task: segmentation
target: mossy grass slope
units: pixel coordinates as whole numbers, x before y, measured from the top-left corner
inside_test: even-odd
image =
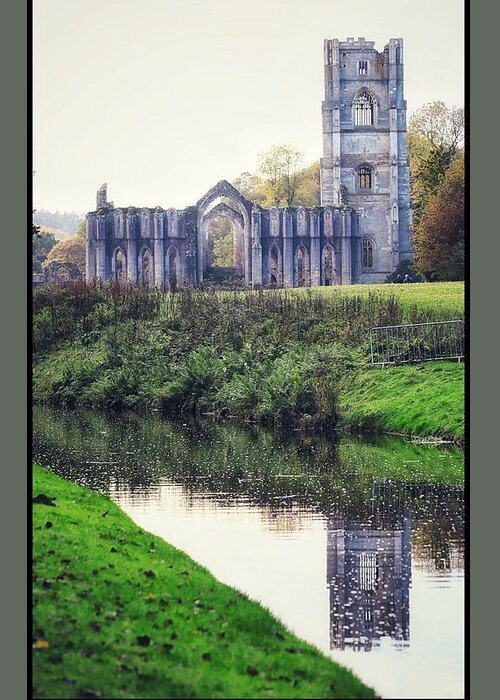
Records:
[[[291,633],[265,609],[233,589],[216,581],[208,572],[174,547],[139,528],[108,498],[65,481],[39,466],[34,465],[34,553],[33,674],[35,698],[75,698],[84,697],[125,698],[279,697],[288,698],[373,698],[376,694],[352,674]]]

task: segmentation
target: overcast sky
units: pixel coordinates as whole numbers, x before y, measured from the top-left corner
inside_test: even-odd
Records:
[[[366,37],[380,52],[391,37],[404,38],[405,90],[409,114],[428,101],[441,100],[450,105],[464,105],[464,37],[463,0],[246,0],[34,0],[34,207],[82,212],[95,209],[95,192],[104,181],[115,206],[185,206],[194,203],[220,179],[234,180],[242,171],[256,171],[258,154],[274,144],[292,144],[304,152],[306,165],[322,157],[321,104],[323,97],[323,38]]]

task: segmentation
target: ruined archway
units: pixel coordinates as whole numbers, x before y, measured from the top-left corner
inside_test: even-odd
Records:
[[[154,281],[153,276],[153,259],[151,251],[147,245],[141,248],[138,258],[138,282],[148,287],[152,286]]]
[[[278,245],[275,242],[271,247],[269,251],[268,265],[269,269],[269,287],[274,288],[281,287],[283,283],[282,262],[282,256]]]
[[[211,223],[221,218],[228,219],[233,229],[233,257],[234,267],[242,276],[246,286],[250,286],[252,278],[251,255],[251,227],[250,218],[252,203],[244,197],[227,181],[221,181],[202,198],[198,201],[197,240],[197,274],[198,282],[202,282],[206,277],[209,264],[208,245]]]
[[[113,255],[112,260],[112,277],[114,281],[120,284],[126,283],[127,277],[127,262],[126,255],[124,251],[121,247],[117,247]]]
[[[331,244],[328,243],[324,246],[322,254],[322,264],[321,268],[322,276],[322,284],[326,286],[333,286],[336,282],[336,264],[334,250]]]

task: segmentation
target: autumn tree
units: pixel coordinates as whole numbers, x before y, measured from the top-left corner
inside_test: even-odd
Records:
[[[274,145],[266,151],[260,154],[258,170],[264,182],[266,195],[265,206],[292,206],[298,184],[298,172],[303,161],[303,153],[290,146],[286,145]]]
[[[449,107],[439,101],[425,104],[410,117],[408,132],[408,148],[410,160],[410,174],[411,198],[414,209],[414,221],[417,225],[423,214],[430,197],[434,194],[441,183],[447,171],[461,151],[464,135],[464,109],[459,107]]]
[[[77,265],[81,272],[84,273],[86,266],[86,253],[85,230],[85,220],[83,219],[80,223],[76,232],[72,237],[64,241],[57,243],[49,252],[43,263],[44,268],[52,262],[69,262]]]
[[[234,187],[245,197],[251,201],[263,206],[266,199],[265,184],[261,178],[258,175],[252,174],[246,171],[240,174],[240,176],[233,181]]]
[[[267,180],[261,171],[261,176],[247,172],[243,173],[237,178],[232,183],[239,192],[253,202],[262,206],[270,206],[274,203],[278,206],[316,206],[320,204],[320,165],[318,161],[311,165],[296,171],[293,177],[293,191],[288,188],[288,196],[279,194],[280,189],[279,179],[276,168],[272,177]],[[286,188],[282,187],[281,192],[284,193]]]
[[[39,231],[32,237],[32,271],[35,273],[42,273],[42,265],[50,251],[58,243],[53,233],[45,231]]]
[[[317,161],[311,165],[298,171],[297,176],[297,185],[293,203],[294,206],[301,206],[312,207],[320,205],[320,163]]]
[[[462,156],[458,156],[449,168],[429,200],[419,222],[414,228],[413,244],[416,270],[426,276],[430,281],[453,280],[460,280],[464,278],[464,240],[465,220],[464,213],[465,197],[464,160]]]

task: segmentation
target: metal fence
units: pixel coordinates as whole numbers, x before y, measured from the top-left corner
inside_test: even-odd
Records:
[[[454,321],[433,322],[381,327],[375,327],[370,330],[371,365],[414,363],[442,359],[455,359],[461,362],[465,356],[464,320],[452,320]]]

